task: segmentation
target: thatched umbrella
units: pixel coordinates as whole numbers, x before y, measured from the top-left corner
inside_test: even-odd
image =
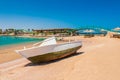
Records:
[[[120,27],[117,27],[112,30],[116,31],[120,31]]]

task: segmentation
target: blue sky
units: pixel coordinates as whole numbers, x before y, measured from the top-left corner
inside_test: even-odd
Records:
[[[61,28],[65,27],[72,28],[76,28],[82,26],[89,26],[93,25],[98,26],[103,26],[109,28],[113,28],[119,26],[120,26],[120,1],[118,0],[0,0],[0,28],[36,28],[40,29],[47,28]]]

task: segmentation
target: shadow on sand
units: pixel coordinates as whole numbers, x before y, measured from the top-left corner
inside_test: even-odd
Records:
[[[25,67],[29,66],[33,66],[46,65],[51,63],[58,62],[59,61],[70,57],[79,55],[85,53],[83,52],[78,52],[76,53],[71,55],[58,59],[47,62],[39,63],[29,63],[25,65]]]

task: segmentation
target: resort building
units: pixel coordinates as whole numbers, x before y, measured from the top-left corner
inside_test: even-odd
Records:
[[[24,35],[24,29],[18,29],[16,30],[15,30],[14,34],[16,35],[20,35],[18,36],[23,35]]]
[[[71,36],[75,34],[75,30],[74,29],[66,28],[60,28],[62,29],[58,28],[60,29],[45,29],[37,30],[33,30],[33,35],[36,36],[70,36],[71,34]]]
[[[32,36],[32,31],[29,30],[31,29],[26,30],[22,29],[17,29],[14,31],[15,35],[24,36]]]
[[[9,29],[6,29],[4,32],[4,34],[10,35],[14,35],[14,33],[15,29],[11,29],[13,28]]]

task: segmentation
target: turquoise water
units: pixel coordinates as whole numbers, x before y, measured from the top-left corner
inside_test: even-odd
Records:
[[[43,40],[43,38],[37,39],[39,38],[25,38],[21,37],[9,36],[0,36],[0,47],[3,46],[11,45],[16,44],[26,43],[33,42],[37,42]]]

